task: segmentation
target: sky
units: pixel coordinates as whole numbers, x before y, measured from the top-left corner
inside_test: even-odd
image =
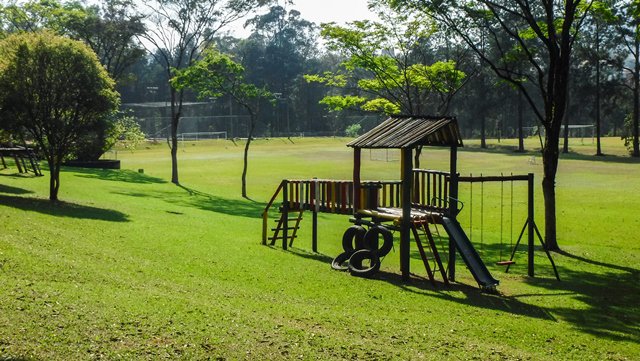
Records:
[[[367,0],[294,0],[294,5],[289,5],[287,9],[294,9],[300,12],[303,19],[313,22],[317,24],[331,22],[335,22],[339,24],[343,24],[350,21],[369,19],[376,19],[375,14],[371,13],[367,6]],[[242,29],[242,21],[239,21],[230,28],[237,37],[246,37],[250,33],[246,30]]]

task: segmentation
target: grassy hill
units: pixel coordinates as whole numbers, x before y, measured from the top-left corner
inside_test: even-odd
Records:
[[[408,284],[399,281],[398,246],[383,260],[381,273],[373,279],[361,279],[330,269],[330,260],[340,253],[341,234],[349,226],[348,217],[322,214],[319,218],[319,253],[310,252],[310,219],[304,219],[299,238],[290,251],[260,245],[262,227],[260,213],[282,178],[351,178],[353,156],[344,139],[297,138],[258,140],[252,146],[249,173],[249,201],[239,197],[242,147],[229,141],[185,142],[179,153],[181,186],[170,184],[170,158],[166,144],[149,144],[134,152],[120,151],[122,171],[65,168],[61,178],[60,205],[47,202],[48,178],[19,175],[14,166],[0,171],[0,360],[43,359],[306,359],[434,359],[631,360],[640,358],[640,247],[636,230],[640,229],[640,192],[639,163],[628,158],[618,139],[606,139],[603,148],[607,157],[595,157],[591,139],[572,141],[571,153],[561,158],[558,180],[558,236],[563,253],[553,255],[563,281],[557,282],[543,252],[536,252],[536,278],[527,278],[524,246],[509,274],[496,264],[524,223],[522,188],[514,184],[513,217],[510,200],[499,204],[500,195],[510,195],[512,184],[461,186],[460,197],[466,207],[460,218],[493,275],[501,281],[497,294],[481,294],[461,260],[458,265],[458,284],[431,286],[414,246],[411,269],[418,276]],[[526,144],[531,153],[513,153],[513,141],[492,142],[489,150],[480,150],[472,140],[458,153],[461,174],[487,175],[536,173],[536,222],[543,231],[540,157],[535,152],[536,138]],[[400,171],[397,153],[363,151],[363,179],[398,179]],[[421,166],[432,169],[447,169],[447,150],[425,149]],[[485,192],[485,204],[480,203],[480,192]]]

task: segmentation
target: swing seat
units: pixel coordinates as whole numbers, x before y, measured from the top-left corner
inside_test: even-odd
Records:
[[[502,261],[497,261],[496,264],[497,265],[503,266],[515,264],[517,262],[510,260],[506,260]]]

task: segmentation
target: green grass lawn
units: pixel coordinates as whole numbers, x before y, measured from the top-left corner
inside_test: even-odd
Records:
[[[340,252],[341,234],[349,226],[348,217],[322,214],[319,218],[319,253],[310,252],[310,217],[304,220],[299,239],[290,251],[261,245],[261,211],[282,178],[352,178],[352,154],[346,139],[258,139],[252,146],[249,174],[249,201],[239,197],[242,147],[229,141],[185,142],[179,153],[181,188],[170,183],[170,157],[166,144],[149,144],[134,152],[119,151],[123,169],[116,171],[64,168],[58,205],[47,202],[48,178],[19,175],[14,167],[0,171],[0,360],[154,359],[304,359],[360,359],[629,360],[640,360],[640,190],[639,163],[627,157],[619,139],[604,139],[605,157],[596,157],[591,139],[572,139],[571,153],[562,156],[557,182],[558,202],[558,235],[562,253],[553,255],[563,281],[556,281],[546,256],[537,248],[535,278],[526,277],[526,253],[520,251],[508,275],[498,265],[500,242],[506,254],[512,233],[518,233],[523,223],[524,189],[514,184],[514,216],[507,201],[500,218],[500,193],[510,194],[510,184],[485,184],[486,204],[480,204],[480,185],[461,185],[460,196],[466,207],[460,218],[499,284],[498,294],[482,294],[460,260],[458,264],[458,283],[446,288],[442,283],[435,287],[418,277],[406,284],[399,280],[398,246],[383,260],[381,273],[373,279],[360,279],[330,269],[330,260]],[[474,140],[458,153],[461,174],[487,175],[536,173],[536,223],[543,230],[540,158],[535,151],[537,139],[527,140],[528,154],[513,153],[514,140],[492,141],[490,149],[481,152]],[[399,179],[398,155],[363,151],[363,179]],[[424,168],[448,169],[448,151],[426,148],[422,161]],[[412,271],[422,278],[426,275],[414,246],[412,250]],[[484,228],[480,245],[480,222]]]

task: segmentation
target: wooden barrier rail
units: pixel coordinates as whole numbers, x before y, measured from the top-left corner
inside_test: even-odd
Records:
[[[419,208],[427,208],[445,211],[449,206],[449,187],[450,173],[442,171],[433,170],[413,169],[413,178],[412,206]]]

